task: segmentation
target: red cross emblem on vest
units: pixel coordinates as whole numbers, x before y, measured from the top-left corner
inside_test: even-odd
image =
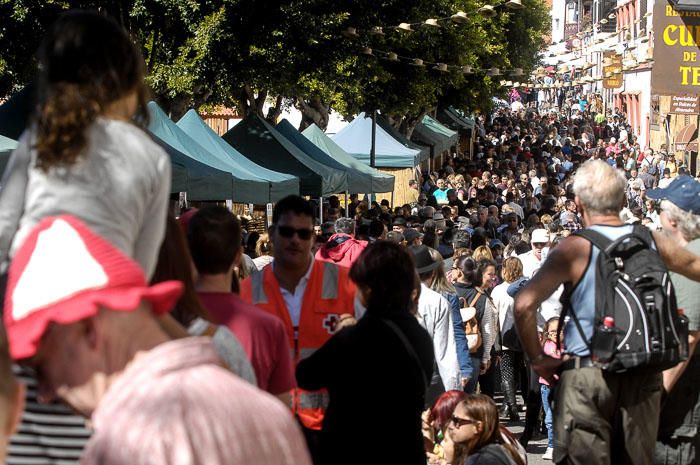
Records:
[[[328,314],[323,321],[322,325],[325,330],[330,334],[334,334],[337,325],[339,321],[339,314]]]

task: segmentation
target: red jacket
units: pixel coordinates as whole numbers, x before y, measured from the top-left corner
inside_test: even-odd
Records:
[[[351,235],[340,233],[335,233],[317,252],[315,258],[319,260],[337,264],[337,265],[349,268],[368,245],[367,241],[356,240]]]

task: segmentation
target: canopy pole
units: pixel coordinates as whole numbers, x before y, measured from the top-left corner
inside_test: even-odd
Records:
[[[371,121],[372,119],[371,130],[371,138],[370,161],[370,167],[375,169],[376,159],[376,123],[377,113],[376,109],[372,110],[372,114]],[[373,193],[370,193],[369,200],[369,207],[371,207],[371,203],[374,199]]]
[[[344,198],[345,212],[345,216],[348,217],[349,217],[349,213],[348,198],[348,191],[346,190],[344,194],[345,200]]]
[[[319,197],[319,221],[322,226],[323,222],[323,196]]]
[[[391,195],[391,207],[393,211],[394,208],[394,193],[392,190]]]
[[[376,110],[372,110],[371,120],[372,124],[371,125],[371,138],[370,159],[370,167],[375,168],[376,146]]]

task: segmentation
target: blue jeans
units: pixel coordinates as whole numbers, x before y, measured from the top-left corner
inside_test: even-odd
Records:
[[[471,362],[472,368],[473,366],[472,376],[469,380],[469,382],[464,390],[468,394],[472,394],[476,392],[477,384],[478,384],[481,361],[481,357],[470,355]]]
[[[553,427],[552,429],[553,418],[551,405],[549,401],[549,396],[551,389],[548,385],[541,384],[540,387],[542,402],[545,414],[545,423],[547,430],[548,438],[548,442],[547,447],[552,449],[553,445]]]

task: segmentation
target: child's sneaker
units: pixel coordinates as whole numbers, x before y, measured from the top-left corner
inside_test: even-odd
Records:
[[[543,460],[552,460],[553,458],[553,448],[549,447],[548,447],[542,457]]]

